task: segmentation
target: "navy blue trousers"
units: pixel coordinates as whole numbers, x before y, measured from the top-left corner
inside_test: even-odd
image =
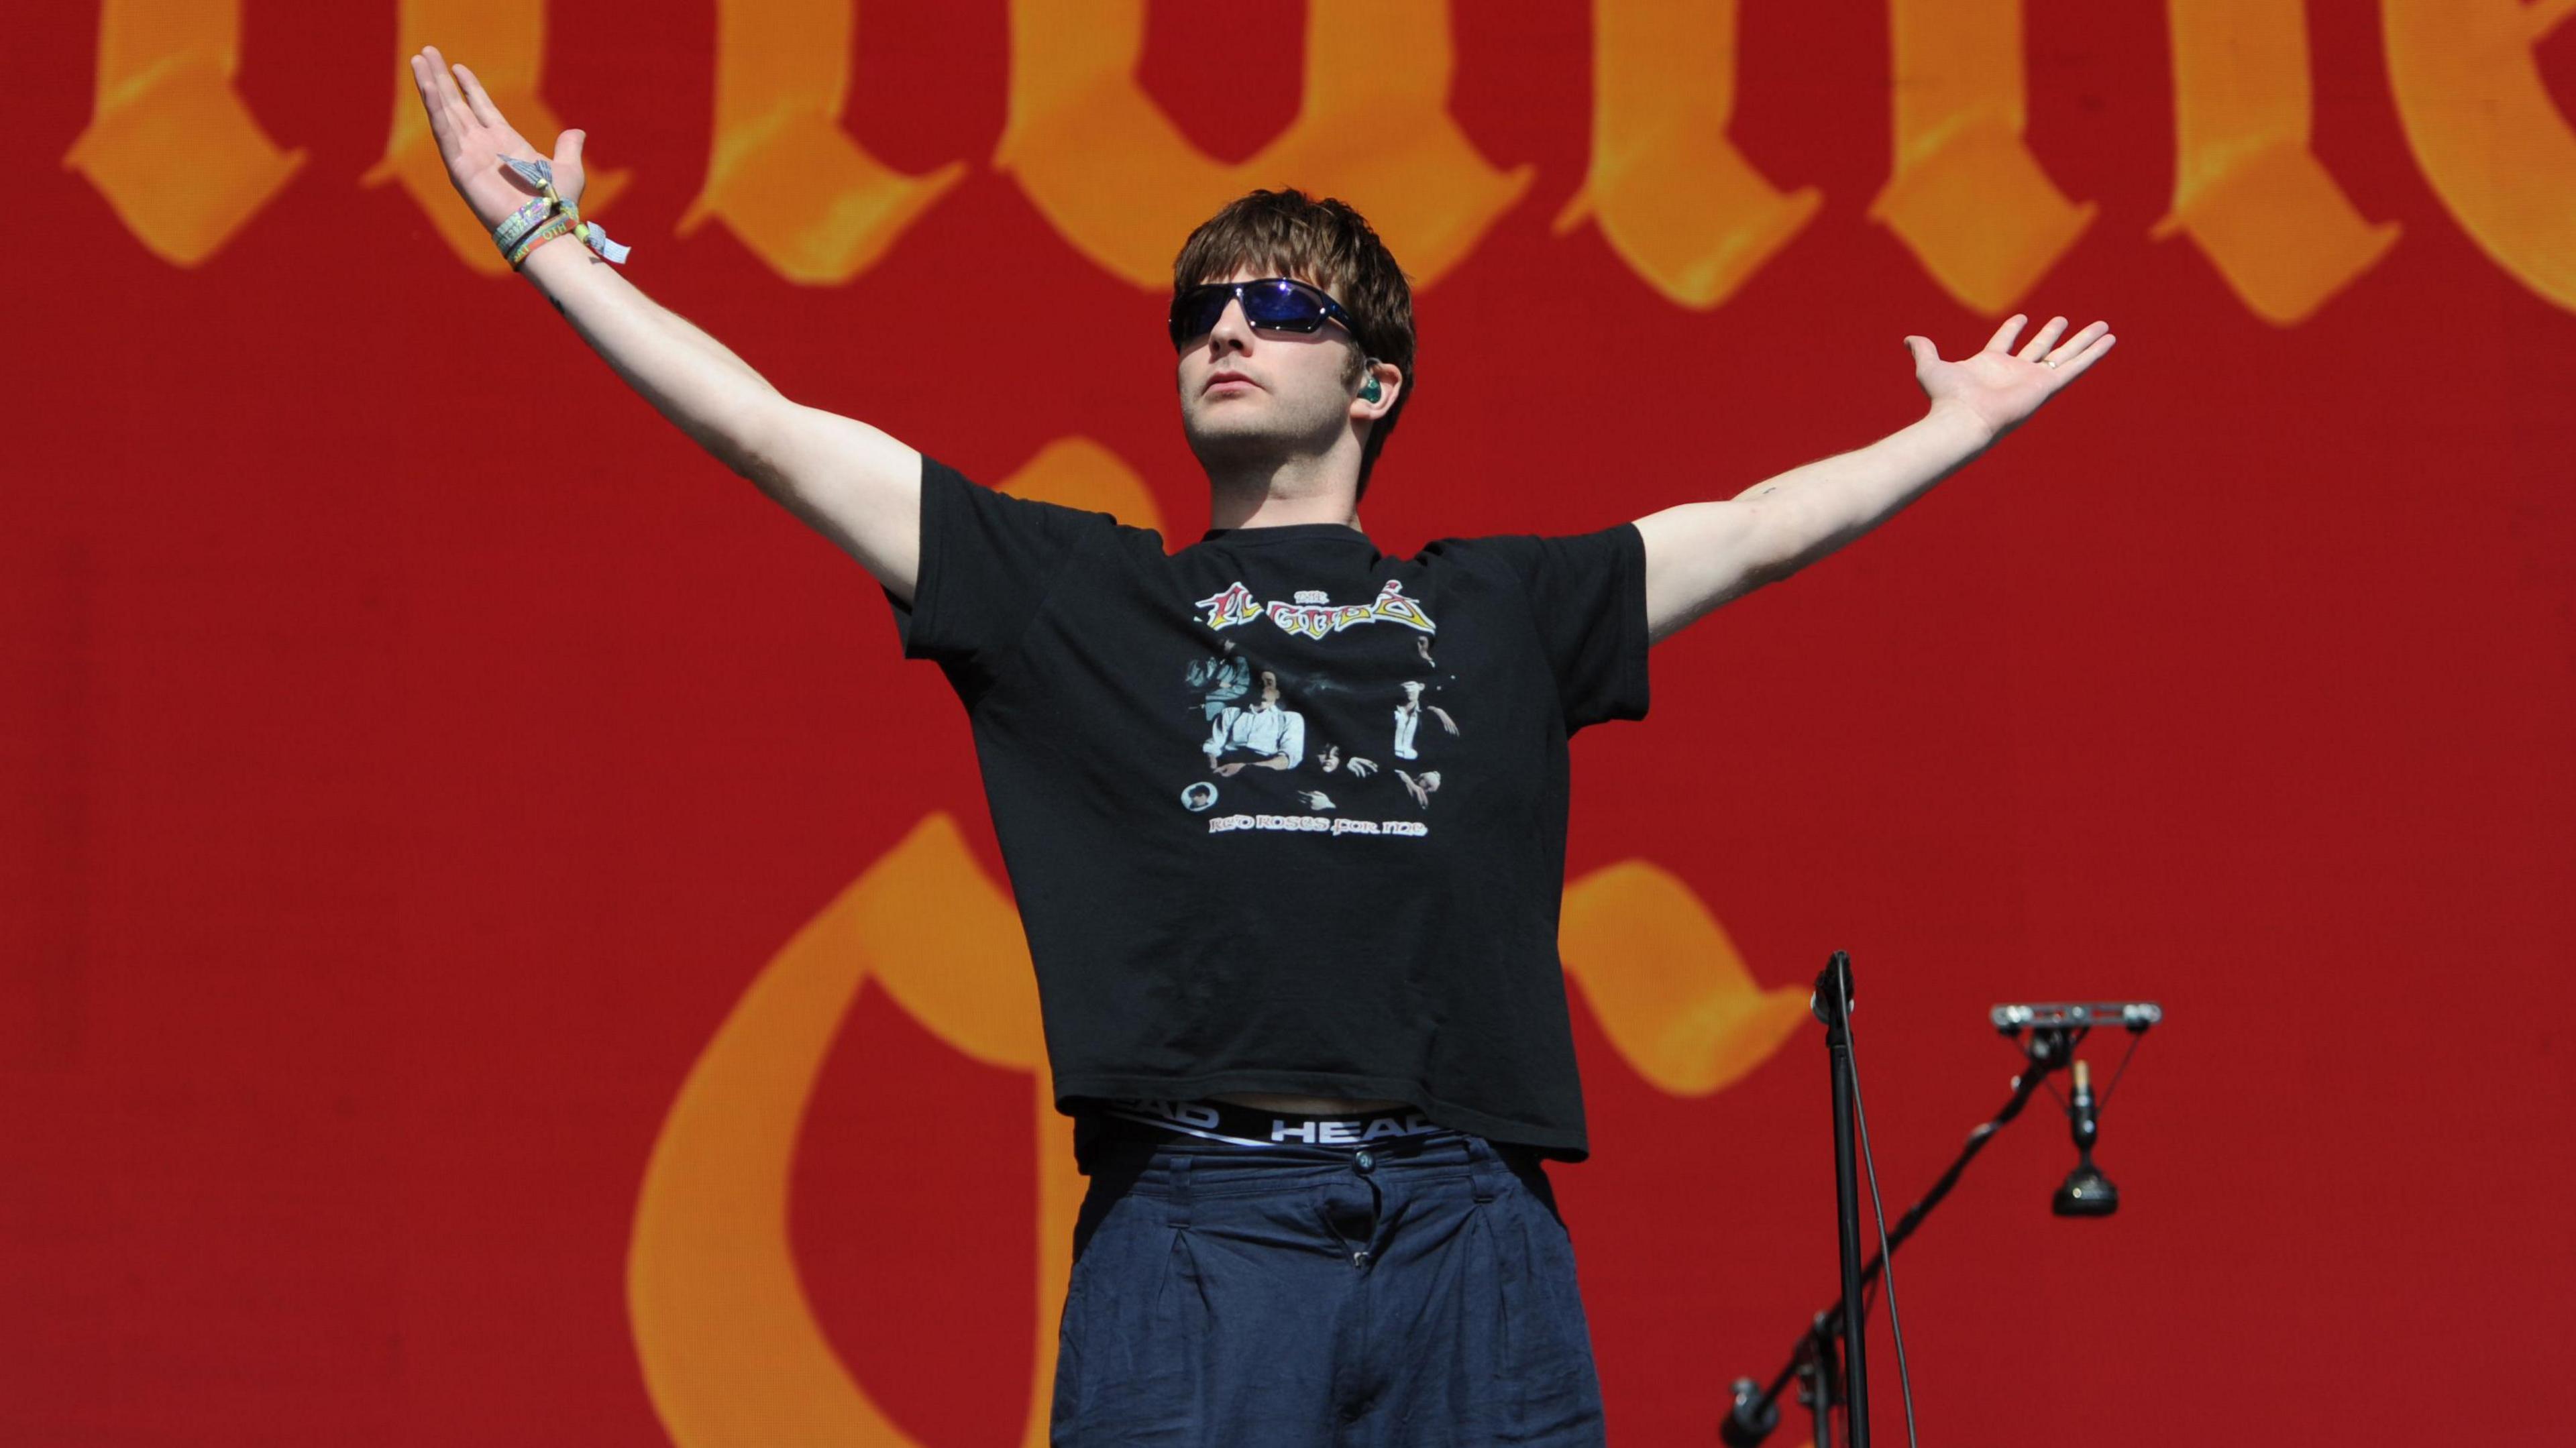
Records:
[[[1077,1222],[1071,1283],[1062,1316],[1051,1442],[1059,1448],[1148,1444],[1258,1448],[1436,1448],[1440,1445],[1601,1445],[1601,1403],[1570,1240],[1538,1160],[1462,1133],[1442,1132],[1363,1147],[1226,1148],[1169,1137],[1102,1144],[1091,1161],[1091,1184]]]

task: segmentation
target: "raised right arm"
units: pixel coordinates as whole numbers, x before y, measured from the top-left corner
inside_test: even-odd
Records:
[[[853,556],[893,594],[910,601],[918,568],[921,462],[919,453],[869,425],[792,402],[716,339],[650,298],[576,238],[544,242],[525,257],[522,270],[584,339],[631,387],[716,458]],[[532,196],[500,160],[538,155],[502,118],[470,71],[426,47],[410,64],[453,183],[487,230]],[[583,132],[565,131],[551,162],[559,195],[579,203]]]
[[[569,237],[542,245],[528,256],[523,269],[587,343],[643,397],[709,453],[846,551],[900,598],[911,600],[918,565],[921,460],[919,453],[869,424],[792,402],[717,340],[645,295],[612,265]]]

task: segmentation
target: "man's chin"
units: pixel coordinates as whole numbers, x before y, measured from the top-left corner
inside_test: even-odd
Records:
[[[1263,398],[1259,393],[1231,393],[1197,399],[1184,413],[1184,427],[1192,431],[1228,434],[1261,431],[1272,425],[1266,420],[1269,410],[1261,405]]]
[[[1274,455],[1287,446],[1287,441],[1246,412],[1236,417],[1210,417],[1198,413],[1185,420],[1185,434],[1192,451],[1208,466],[1258,459]]]

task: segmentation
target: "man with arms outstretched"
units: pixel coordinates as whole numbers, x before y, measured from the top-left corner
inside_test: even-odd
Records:
[[[1184,430],[1209,479],[1211,528],[1180,553],[1110,517],[983,490],[874,428],[787,400],[724,346],[644,296],[586,243],[536,245],[521,268],[604,359],[689,436],[867,567],[892,604],[907,656],[936,660],[964,703],[1035,967],[1056,1094],[1089,1177],[1059,1341],[1053,1439],[1062,1444],[1598,1444],[1604,1429],[1570,1243],[1541,1162],[1588,1151],[1555,933],[1564,871],[1568,735],[1590,723],[1645,716],[1648,647],[1726,601],[1791,574],[1869,531],[2021,422],[2113,346],[2107,327],[2052,320],[2016,352],[2021,316],[1957,363],[1908,337],[1925,417],[1869,447],[1794,469],[1727,499],[1688,504],[1585,535],[1445,539],[1406,559],[1378,552],[1356,511],[1417,372],[1409,287],[1391,255],[1350,208],[1287,191],[1242,197],[1191,234],[1177,258],[1169,320]],[[452,181],[486,227],[500,227],[537,194],[508,163],[537,160],[470,74],[428,49],[411,63]],[[550,160],[556,192],[578,205],[582,132],[567,131]]]

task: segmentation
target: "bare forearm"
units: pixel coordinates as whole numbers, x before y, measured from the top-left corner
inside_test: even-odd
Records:
[[[1937,404],[1921,420],[1862,449],[1813,462],[1766,479],[1732,498],[1680,505],[1637,520],[1647,553],[1647,596],[1650,638],[1659,641],[1732,598],[1792,575],[1870,531],[1983,449],[1992,437],[1976,419]]]
[[[646,295],[613,266],[571,238],[546,243],[528,256],[522,271],[602,358],[654,407],[720,459],[739,470],[748,422],[763,405],[781,400],[777,392],[756,370],[710,335]]]
[[[788,401],[749,365],[702,330],[654,302],[576,239],[556,237],[524,256],[521,271],[628,384],[711,454],[858,560],[897,598],[910,599],[918,574],[923,461],[918,452],[866,423]],[[496,227],[526,205],[531,187],[539,184],[564,207],[576,207],[585,191],[584,132],[561,132],[550,159],[536,160],[536,149],[508,123],[471,71],[426,45],[408,62],[449,179],[483,228]]]
[[[1725,500],[1678,505],[1635,520],[1645,548],[1649,638],[1659,641],[1728,600],[1793,574],[1871,531],[2029,418],[2043,402],[2097,362],[2116,341],[2103,321],[2066,337],[2066,317],[2052,318],[2016,356],[2011,350],[2028,318],[2017,314],[2000,327],[1983,350],[1958,361],[1943,360],[1929,338],[1904,338],[1930,408],[1922,419],[1864,448],[1783,472]]]
[[[1749,506],[1757,515],[1764,544],[1760,571],[1785,575],[1834,552],[1880,525],[1986,448],[1993,441],[1982,422],[1964,411],[1935,403],[1922,419],[1864,448],[1801,466],[1756,484],[1731,501]]]

